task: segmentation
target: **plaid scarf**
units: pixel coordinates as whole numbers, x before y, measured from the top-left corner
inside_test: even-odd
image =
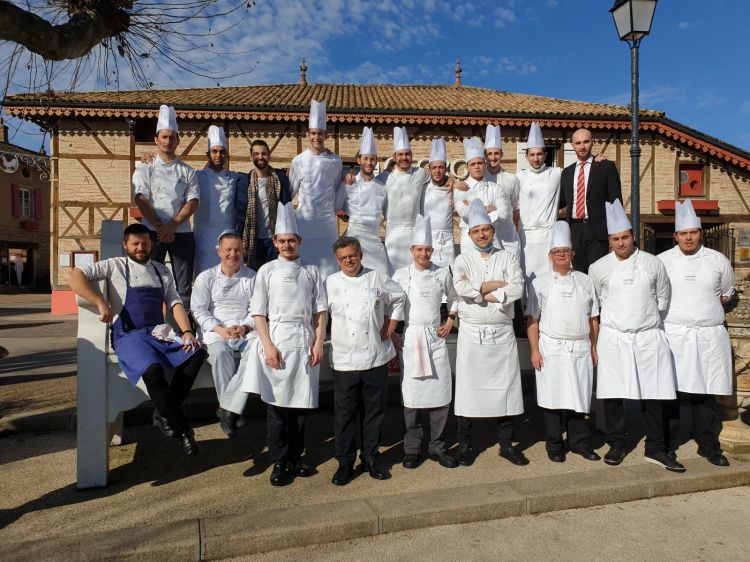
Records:
[[[245,259],[248,266],[254,263],[256,257],[257,209],[258,179],[257,172],[254,168],[248,175],[248,201],[242,238],[245,251]],[[275,170],[271,168],[266,183],[266,198],[268,206],[268,234],[272,237],[275,229],[277,208],[281,193],[281,183]]]

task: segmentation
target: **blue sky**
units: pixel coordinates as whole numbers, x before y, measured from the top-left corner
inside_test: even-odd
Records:
[[[218,48],[247,54],[225,58],[222,63],[229,74],[251,72],[220,83],[232,85],[297,82],[300,57],[306,56],[309,82],[402,83],[452,83],[456,57],[462,60],[464,84],[495,89],[569,99],[627,105],[630,100],[630,58],[628,46],[618,40],[610,13],[611,0],[474,0],[468,3],[433,0],[258,0],[255,6],[216,43]],[[671,118],[750,152],[750,74],[747,61],[750,50],[750,2],[731,0],[659,0],[651,34],[641,45],[641,107],[663,111]],[[42,139],[25,125],[12,141],[36,151]],[[175,84],[182,87],[214,85],[210,80],[184,74]],[[156,70],[151,73],[156,86],[168,87],[171,82]]]

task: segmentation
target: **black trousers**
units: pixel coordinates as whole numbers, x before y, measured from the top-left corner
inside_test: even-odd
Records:
[[[640,404],[645,433],[645,454],[650,454],[668,451],[671,440],[670,432],[672,413],[677,406],[677,400],[641,400]],[[625,439],[624,404],[622,399],[605,399],[604,404],[607,435],[607,441],[610,446],[624,447]]]
[[[268,403],[266,416],[267,424],[267,444],[273,463],[286,461],[294,463],[301,459],[304,449],[304,443],[305,425],[308,409],[279,407]]]
[[[206,357],[205,349],[200,349],[189,359],[175,370],[171,383],[167,383],[164,369],[159,363],[154,363],[147,368],[142,376],[151,400],[154,404],[160,416],[166,418],[170,425],[179,432],[189,430],[189,423],[182,409],[182,404],[188,395],[202,365]]]
[[[543,414],[545,427],[546,443],[546,450],[551,453],[556,453],[563,452],[563,431],[567,429],[568,444],[569,450],[580,452],[589,448],[590,430],[584,414],[570,410],[550,409],[543,409]]]
[[[151,230],[151,236],[153,243],[151,259],[164,264],[166,255],[169,254],[177,290],[181,297],[185,308],[189,310],[190,304],[190,297],[193,279],[196,247],[193,233],[176,233],[174,242],[165,244],[156,240],[156,233]]]
[[[336,458],[341,462],[353,463],[356,459],[358,426],[361,422],[361,457],[366,463],[377,458],[382,426],[387,409],[388,377],[387,364],[367,370],[359,371],[334,371],[334,425]]]
[[[575,270],[587,273],[590,265],[608,253],[609,245],[607,240],[602,241],[597,239],[587,218],[586,220],[572,220],[570,224],[571,232],[571,240],[575,256],[572,263]]]
[[[709,456],[715,454],[721,453],[719,437],[722,427],[722,421],[717,411],[715,396],[711,395],[677,392],[679,407],[672,408],[669,412],[670,434],[670,448],[675,451],[679,446],[680,412],[690,412],[691,435],[695,440],[701,452]]]
[[[514,426],[514,421],[512,416],[495,417],[497,424],[497,436],[500,446],[512,445],[512,441]],[[457,440],[460,445],[472,446],[472,438],[473,418],[460,416],[456,416],[457,430]]]

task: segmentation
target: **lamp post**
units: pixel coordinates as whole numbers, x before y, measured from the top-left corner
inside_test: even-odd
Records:
[[[630,151],[631,163],[631,218],[636,241],[640,239],[640,165],[639,126],[639,47],[641,39],[649,34],[658,0],[616,0],[614,6],[610,9],[620,40],[627,42],[631,50],[631,147]]]

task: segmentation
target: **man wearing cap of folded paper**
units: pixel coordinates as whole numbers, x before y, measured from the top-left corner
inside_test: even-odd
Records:
[[[454,468],[458,465],[455,459],[447,454],[445,431],[452,394],[452,377],[446,338],[450,332],[459,307],[450,269],[446,267],[439,267],[430,260],[433,254],[433,237],[429,218],[417,215],[411,249],[413,264],[397,270],[392,278],[406,292],[405,321],[402,358],[402,395],[405,425],[403,466],[409,470],[419,467],[423,436],[423,418],[427,418],[430,428],[429,455],[445,468]],[[441,324],[441,305],[444,298],[447,302],[449,314],[445,322]]]
[[[507,233],[500,233],[499,237],[508,246],[520,246],[520,240],[517,230],[519,223],[519,201],[520,184],[516,175],[506,171],[502,166],[503,149],[500,125],[487,125],[484,146],[484,154],[486,163],[485,178],[488,182],[497,184],[505,191],[511,203],[513,214],[512,223],[515,228],[512,232],[509,228]]]
[[[453,190],[448,184],[448,177],[446,173],[447,162],[445,141],[441,138],[433,140],[429,162],[430,181],[423,192],[421,207],[421,214],[430,221],[432,233],[432,262],[439,267],[449,267],[453,264],[455,257],[454,230],[453,219],[454,211]]]
[[[385,198],[385,185],[373,175],[377,162],[377,149],[372,128],[364,127],[360,142],[360,147],[357,157],[357,162],[360,167],[360,172],[355,176],[353,184],[347,186],[343,180],[338,192],[345,195],[344,209],[349,218],[345,235],[359,240],[363,252],[362,263],[364,267],[376,270],[386,275],[388,274],[388,267],[385,249],[380,234],[382,216]]]
[[[635,247],[632,228],[619,199],[612,203],[607,202],[605,207],[611,252],[590,266],[589,273],[600,302],[600,328],[597,344],[598,363],[597,380],[597,398],[604,400],[607,441],[610,447],[603,460],[609,465],[619,465],[625,457],[625,420],[623,399],[639,400],[645,429],[645,460],[674,472],[684,472],[685,468],[670,449],[670,436],[666,421],[672,408],[676,405],[675,376],[671,353],[660,315],[667,310],[670,296],[669,278],[663,263],[657,258]]]
[[[664,321],[665,330],[673,355],[677,380],[678,400],[692,415],[692,433],[698,445],[698,453],[716,466],[728,466],[729,462],[722,453],[718,437],[722,427],[721,419],[716,410],[716,396],[732,395],[733,389],[732,349],[725,323],[724,305],[734,294],[735,274],[728,259],[722,254],[703,245],[701,223],[689,199],[675,204],[675,238],[677,245],[657,256],[665,265],[671,284],[671,297]],[[675,415],[672,430],[672,449],[677,450],[677,438],[678,420]]]
[[[585,274],[572,270],[573,253],[569,225],[561,220],[552,225],[548,255],[553,270],[541,274],[531,282],[526,311],[528,322],[527,332],[531,351],[531,361],[536,371],[537,404],[543,409],[546,433],[546,448],[549,459],[554,462],[565,462],[565,453],[562,434],[567,430],[569,450],[587,460],[597,461],[601,458],[590,446],[590,432],[586,419],[590,408],[593,379],[593,368],[596,364],[596,342],[598,330],[598,301],[591,279]]]
[[[222,430],[230,438],[235,437],[237,421],[243,413],[247,398],[247,393],[240,391],[241,373],[253,347],[248,341],[257,335],[253,329],[254,323],[249,307],[254,285],[255,272],[244,265],[242,239],[232,228],[221,233],[214,251],[220,259],[219,265],[209,268],[197,276],[191,297],[191,311],[201,330],[201,339],[206,344],[219,406],[218,414]],[[234,351],[242,352],[242,361],[238,368],[235,364]]]
[[[155,143],[159,152],[150,163],[137,163],[132,179],[135,203],[142,215],[142,223],[149,228],[154,242],[151,257],[155,262],[164,263],[166,255],[169,254],[178,292],[183,300],[185,307],[189,307],[189,298],[193,278],[195,255],[195,239],[189,220],[198,207],[200,197],[198,181],[194,169],[176,157],[176,149],[179,144],[178,128],[174,107],[161,105],[156,128]]]
[[[228,155],[228,147],[226,137],[222,127],[211,125],[208,131],[207,167],[195,172],[198,179],[201,205],[197,209],[194,219],[194,230],[196,246],[195,271],[196,277],[205,270],[219,265],[219,257],[216,251],[216,241],[223,232],[234,229],[236,221],[235,212],[235,200],[241,175],[230,171],[225,168]]]
[[[479,198],[470,203],[468,226],[473,248],[458,255],[453,266],[454,285],[459,298],[458,311],[460,318],[456,360],[455,413],[457,421],[457,438],[459,445],[456,458],[459,464],[467,466],[473,463],[472,418],[495,418],[497,422],[497,433],[500,446],[499,455],[516,465],[528,464],[526,457],[512,443],[514,425],[513,416],[523,413],[523,400],[517,343],[513,328],[514,303],[522,297],[524,286],[522,273],[518,262],[511,252],[493,246],[494,231],[493,222]]]
[[[250,303],[250,313],[253,317],[258,336],[255,361],[248,359],[243,375],[240,391],[257,393],[267,405],[267,445],[274,465],[270,479],[272,486],[283,486],[291,483],[292,475],[307,477],[312,475],[312,470],[303,462],[305,423],[307,413],[318,406],[319,366],[323,353],[327,305],[325,287],[317,267],[300,259],[300,247],[304,242],[299,233],[292,202],[285,205],[278,204],[273,242],[279,252],[279,258],[265,264],[258,270]]]
[[[308,149],[294,157],[291,164],[289,177],[292,194],[298,196],[298,206],[296,212],[301,236],[306,242],[300,246],[301,255],[305,261],[318,267],[320,274],[323,279],[338,269],[329,248],[338,237],[337,214],[343,204],[344,197],[339,192],[342,175],[342,163],[340,158],[325,147],[327,117],[326,110],[326,103],[312,100],[307,135],[309,143]]]

